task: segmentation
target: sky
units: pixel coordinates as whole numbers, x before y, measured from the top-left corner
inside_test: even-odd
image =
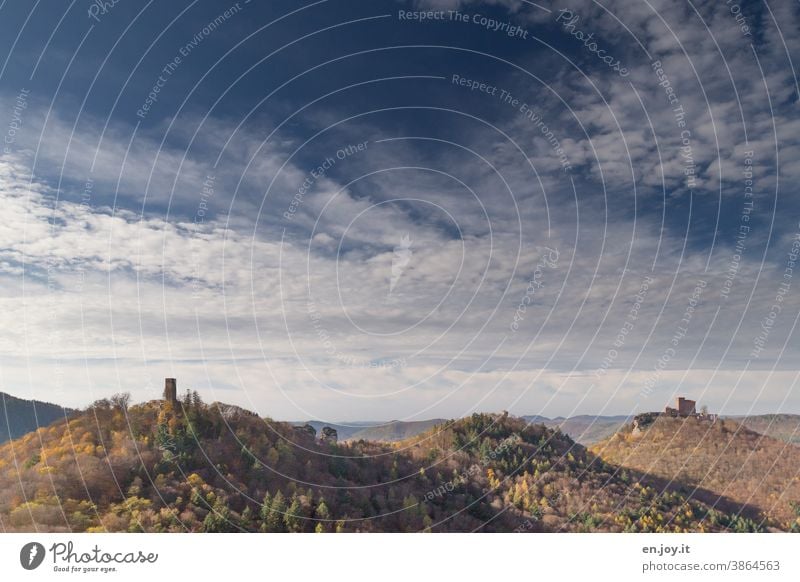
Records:
[[[542,415],[623,414],[660,409],[682,394],[721,414],[800,413],[800,263],[800,90],[800,3],[788,2],[609,0],[560,2],[440,0],[176,1],[2,0],[0,12],[0,391],[77,407],[125,390],[138,402],[160,397],[165,376],[178,378],[178,389],[197,389],[207,401],[235,403],[276,419],[335,421],[450,418],[487,410]]]

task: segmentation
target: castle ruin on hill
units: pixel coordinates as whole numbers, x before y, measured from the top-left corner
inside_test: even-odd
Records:
[[[178,405],[177,386],[177,378],[165,378],[163,397],[163,401],[171,403],[174,407]],[[336,429],[328,426],[324,426],[318,439],[320,443],[336,444],[338,441],[338,434]],[[311,425],[307,423],[301,426],[293,426],[294,430],[301,434],[305,434],[313,438],[317,438],[317,434],[315,428]],[[228,408],[241,409],[229,406]],[[248,411],[247,414],[255,414]]]
[[[665,415],[675,417],[688,417],[697,415],[696,408],[696,401],[684,398],[685,397],[678,397],[676,403],[676,408],[674,408],[667,406],[664,413]]]
[[[704,410],[697,412],[696,405],[696,401],[681,397],[677,397],[675,407],[666,406],[664,412],[649,412],[636,415],[633,420],[633,433],[638,434],[642,428],[651,424],[659,417],[678,418],[684,419],[688,418],[692,418],[703,421],[716,422],[718,415],[709,413]]]

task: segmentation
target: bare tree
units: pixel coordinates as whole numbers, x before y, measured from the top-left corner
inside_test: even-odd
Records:
[[[118,393],[113,395],[110,399],[110,401],[113,407],[118,408],[122,411],[126,412],[130,403],[131,397],[130,393],[127,392],[123,393]]]

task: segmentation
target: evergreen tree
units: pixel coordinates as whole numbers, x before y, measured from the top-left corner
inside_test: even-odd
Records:
[[[320,520],[317,524],[315,530],[318,533],[330,531],[329,530],[330,511],[323,498],[321,498],[320,501],[315,510],[314,515],[316,519]]]
[[[251,529],[253,517],[253,513],[251,507],[247,505],[242,512],[240,522],[241,520],[241,527],[248,531]]]
[[[209,533],[216,533],[230,531],[236,531],[232,526],[230,519],[230,510],[220,496],[215,502],[211,510],[206,517],[203,523],[203,531]]]
[[[284,497],[280,490],[279,490],[272,499],[271,505],[267,511],[266,506],[262,509],[263,529],[267,532],[280,532],[285,531],[283,525],[283,520],[286,509],[286,505]]]
[[[293,496],[292,501],[284,516],[284,521],[287,531],[292,532],[301,532],[303,528],[303,520],[301,519],[302,513],[302,507],[299,500],[296,496]]]
[[[326,520],[330,519],[330,513],[329,509],[326,504],[324,499],[321,499],[315,511],[315,516],[319,519]]]
[[[265,494],[259,513],[259,516],[261,520],[260,530],[263,532],[267,532],[267,522],[271,513],[272,498],[268,490]]]

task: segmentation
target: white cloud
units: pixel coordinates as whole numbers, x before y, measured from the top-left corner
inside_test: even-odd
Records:
[[[298,158],[283,164],[297,143],[283,135],[263,145],[258,130],[238,132],[215,176],[213,207],[201,224],[194,221],[220,137],[232,135],[230,123],[209,117],[187,156],[184,145],[199,120],[183,117],[162,147],[159,127],[139,135],[129,151],[130,127],[112,123],[100,140],[103,124],[85,114],[76,129],[56,110],[44,128],[32,101],[18,144],[23,152],[0,160],[0,257],[3,389],[76,405],[121,388],[138,398],[157,396],[162,376],[172,375],[221,399],[252,406],[279,419],[321,415],[332,419],[455,416],[477,409],[550,414],[659,409],[677,388],[696,395],[714,408],[743,412],[755,394],[760,412],[799,404],[792,391],[799,346],[793,326],[800,307],[795,279],[757,359],[750,355],[783,281],[797,226],[791,211],[779,212],[774,233],[762,222],[749,236],[741,260],[735,258],[736,230],[723,222],[714,248],[684,235],[686,220],[715,222],[716,215],[687,216],[683,171],[680,128],[646,57],[615,19],[591,2],[571,5],[585,27],[613,45],[632,73],[622,81],[574,43],[570,51],[596,86],[551,54],[519,58],[557,68],[549,85],[573,110],[517,71],[501,79],[512,92],[524,88],[559,140],[575,170],[576,194],[542,132],[511,109],[496,123],[519,143],[519,149],[478,124],[459,126],[459,144],[485,157],[493,169],[467,150],[443,146],[434,153],[410,143],[370,144],[367,154],[347,160],[347,168],[364,179],[348,188],[331,176],[318,180],[298,205],[291,222],[279,219],[309,173]],[[699,175],[694,204],[708,204],[722,185],[726,211],[739,217],[743,151],[753,148],[760,216],[768,218],[775,185],[775,138],[779,143],[781,195],[793,194],[799,177],[795,83],[786,56],[800,49],[796,6],[771,6],[784,35],[766,34],[755,43],[775,112],[770,113],[763,81],[749,44],[717,1],[700,4],[703,22],[684,4],[616,1],[605,4],[662,64],[685,109]],[[391,293],[393,250],[405,234],[413,241],[408,265]],[[673,345],[699,279],[706,285],[683,338]],[[646,276],[653,276],[634,322],[628,316]],[[419,3],[420,7],[479,9],[479,2]],[[79,186],[91,175],[96,183],[89,204],[81,204]],[[558,264],[538,269],[546,247],[558,249]],[[526,18],[520,3],[490,2],[509,6],[514,18]],[[543,285],[527,296],[530,279],[539,276]],[[402,166],[429,169],[409,171],[368,172]],[[26,170],[38,146],[36,177]],[[364,136],[380,135],[379,128],[361,125]],[[734,268],[729,298],[720,292]],[[641,397],[642,385],[653,380],[654,393]],[[670,196],[660,207],[662,176]],[[604,359],[611,360],[607,373],[594,374]],[[256,213],[269,183],[268,199],[260,216]],[[637,180],[635,216],[632,168]],[[440,173],[443,168],[471,189]],[[661,372],[655,368],[675,348]],[[542,176],[532,177],[529,161]],[[624,344],[614,344],[625,328]]]
[[[762,316],[781,274],[775,267],[767,267],[765,283],[748,306],[746,294],[757,266],[745,260],[730,299],[704,346],[700,343],[710,323],[726,263],[722,259],[704,276],[697,260],[686,261],[670,289],[676,258],[663,259],[634,329],[608,374],[578,383],[557,380],[573,369],[590,375],[611,348],[655,252],[659,239],[641,223],[635,240],[631,238],[633,224],[617,221],[609,232],[594,221],[580,224],[578,248],[572,245],[573,233],[562,215],[548,244],[560,251],[558,265],[547,269],[516,334],[508,328],[544,251],[527,245],[515,264],[517,242],[513,236],[445,241],[417,228],[414,252],[401,285],[389,296],[391,252],[334,256],[288,242],[284,246],[211,223],[199,226],[55,201],[49,188],[38,180],[25,180],[22,166],[7,158],[0,165],[4,193],[3,222],[17,227],[2,231],[3,279],[18,282],[20,265],[26,266],[25,288],[17,286],[1,299],[7,388],[11,380],[50,386],[70,405],[88,401],[86,391],[71,391],[72,375],[53,371],[84,369],[95,396],[115,381],[141,398],[154,396],[159,376],[177,374],[193,385],[216,387],[216,398],[257,405],[264,412],[281,417],[323,416],[377,418],[386,407],[404,416],[457,414],[474,406],[497,409],[499,399],[480,399],[496,388],[511,408],[514,398],[523,397],[515,410],[538,405],[547,386],[562,386],[548,409],[564,411],[568,387],[592,384],[597,402],[630,392],[667,347],[699,276],[709,280],[702,311],[692,318],[692,329],[661,379],[675,375],[694,356],[699,369],[718,361],[740,310],[753,322]],[[774,363],[790,322],[786,318],[776,325],[760,363]],[[747,355],[752,337],[739,333],[724,366]],[[390,212],[384,214],[382,241],[410,227],[401,212],[394,229]],[[665,258],[678,249],[682,241],[666,237],[660,242]],[[790,296],[784,314],[796,313],[798,301]],[[704,376],[692,370],[686,380],[697,383]],[[776,391],[772,378],[767,391]]]

